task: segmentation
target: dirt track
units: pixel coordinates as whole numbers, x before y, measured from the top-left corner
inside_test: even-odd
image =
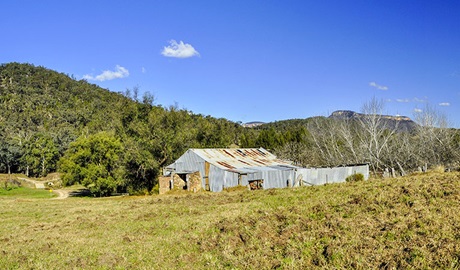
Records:
[[[67,190],[58,189],[56,190],[51,190],[59,196],[51,199],[65,199],[69,197],[69,191]],[[29,183],[35,185],[33,186],[37,186],[37,184],[41,184],[44,185],[46,184],[42,181],[38,181],[26,178],[19,178],[18,176],[18,179]]]
[[[54,190],[52,191],[58,195],[59,196],[51,199],[65,199],[69,197],[69,191],[67,190]]]

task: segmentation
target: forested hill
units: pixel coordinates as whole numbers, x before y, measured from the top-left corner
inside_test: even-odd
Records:
[[[160,168],[171,162],[190,147],[226,147],[238,143],[238,137],[243,128],[239,124],[226,120],[196,114],[173,106],[167,107],[155,105],[153,96],[148,93],[141,98],[137,97],[137,88],[125,93],[116,93],[99,87],[84,80],[77,80],[67,75],[29,64],[9,63],[0,65],[0,172],[17,172],[28,173],[33,176],[42,176],[66,166],[58,166],[65,163],[61,159],[67,155],[72,142],[84,144],[84,140],[114,141],[122,151],[118,154],[117,172],[123,176],[115,176],[113,171],[102,171],[107,176],[141,182],[137,188],[151,189]],[[75,146],[70,151],[77,151]]]
[[[460,166],[460,134],[458,130],[444,128],[441,122],[433,122],[432,119],[444,119],[435,114],[424,114],[414,129],[399,130],[400,125],[388,124],[387,118],[380,114],[361,114],[358,121],[344,121],[343,117],[349,118],[350,112],[341,113],[338,117],[314,117],[273,122],[250,128],[231,121],[200,115],[174,106],[166,107],[154,104],[154,97],[148,93],[138,98],[138,89],[134,88],[124,93],[115,93],[83,80],[77,80],[67,75],[29,64],[10,63],[0,65],[0,173],[23,173],[33,176],[44,176],[51,172],[61,172],[63,183],[67,185],[78,183],[90,188],[95,194],[104,195],[114,192],[144,193],[151,192],[163,167],[171,163],[190,148],[263,147],[275,153],[278,157],[290,160],[301,166],[331,166],[369,162],[374,173],[378,173],[387,168],[413,170],[421,166],[443,166],[455,168]],[[372,99],[366,106],[377,112],[382,111],[382,104]]]
[[[64,74],[41,67],[37,67],[27,64],[12,63],[0,65],[0,98],[1,126],[3,134],[9,138],[14,137],[22,141],[38,132],[51,135],[59,141],[68,142],[73,140],[84,132],[100,131],[114,128],[120,124],[121,108],[132,101],[120,94],[114,93],[83,81],[77,81]]]

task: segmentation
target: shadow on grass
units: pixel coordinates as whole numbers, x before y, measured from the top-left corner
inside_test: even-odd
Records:
[[[83,189],[80,189],[69,192],[69,197],[94,197],[94,196],[90,191],[90,190],[82,188]]]

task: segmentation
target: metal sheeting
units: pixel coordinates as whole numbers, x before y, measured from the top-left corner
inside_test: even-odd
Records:
[[[274,155],[261,148],[262,149],[190,149],[174,163],[165,168],[166,171],[178,173],[185,173],[200,172],[202,179],[202,187],[206,188],[205,165],[206,162],[210,164],[209,169],[209,186],[211,191],[217,192],[221,191],[225,188],[237,186],[240,177],[242,186],[248,185],[249,181],[258,180],[263,180],[263,189],[276,188],[281,188],[292,186],[306,185],[321,185],[327,183],[335,183],[344,182],[346,177],[356,173],[362,173],[367,181],[369,177],[369,169],[368,165],[361,165],[331,168],[302,168],[291,165],[287,162],[278,160]],[[217,159],[222,156],[222,160]]]
[[[364,175],[366,181],[369,177],[369,168],[367,164],[363,165],[359,165],[342,167],[326,168],[303,168],[297,170],[296,179],[299,179],[300,176],[304,184],[309,185],[320,185],[328,183],[337,183],[344,182],[347,177],[354,174],[360,173]],[[298,183],[295,184],[298,185]]]
[[[166,167],[165,168],[165,172],[171,171],[180,172],[196,172],[197,168],[196,163],[200,162],[204,163],[203,159],[196,155],[190,154],[192,150],[188,150],[178,159],[172,164],[171,164]],[[203,171],[204,173],[204,169],[203,167]]]
[[[210,190],[216,192],[222,191],[225,188],[236,186],[238,185],[238,174],[229,171],[223,170],[218,167],[211,164],[210,169],[209,179],[210,181]]]
[[[209,179],[210,177],[210,187],[212,191],[220,191],[224,188],[233,187],[238,185],[238,181],[239,175],[241,175],[242,185],[245,186],[249,184],[249,181],[258,180],[264,180],[263,185],[263,189],[288,187],[288,183],[292,183],[295,175],[295,168],[290,168],[273,166],[269,167],[260,167],[244,168],[244,173],[221,169],[216,166],[211,165]]]
[[[276,170],[264,171],[263,174],[263,180],[264,178],[263,187],[264,189],[275,188],[282,188],[290,186],[295,175],[295,171],[296,170],[293,169],[289,170]]]
[[[237,171],[242,168],[261,167],[283,165],[293,167],[288,161],[281,160],[263,148],[244,148],[242,149],[193,149],[187,150],[193,152],[208,162],[224,170],[232,170]]]

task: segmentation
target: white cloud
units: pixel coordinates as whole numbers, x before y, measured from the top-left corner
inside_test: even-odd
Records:
[[[146,70],[143,66],[141,70],[142,73],[146,73]]]
[[[375,82],[371,82],[368,84],[372,87],[374,87],[380,90],[388,90],[388,87],[386,86],[380,85]]]
[[[450,106],[450,103],[448,102],[443,102],[438,104],[440,105],[438,106]]]
[[[400,98],[394,99],[395,102],[402,103],[410,103],[414,102],[415,103],[424,103],[428,102],[428,98],[426,97],[422,98],[418,98],[416,97],[412,99],[406,98]],[[445,105],[443,106],[447,106],[449,105]]]
[[[417,108],[416,109],[415,107],[414,112],[418,113],[422,112],[422,110]]]
[[[184,43],[182,40],[178,44],[175,40],[171,40],[172,41],[169,41],[170,45],[164,47],[162,52],[161,53],[162,55],[166,57],[183,58],[187,58],[200,55],[198,51],[196,51],[192,45]]]
[[[416,102],[424,103],[427,102],[427,97],[422,98],[422,99],[415,97],[414,100]]]
[[[83,76],[83,79],[99,81],[113,80],[114,79],[128,77],[129,75],[129,71],[125,68],[121,66],[117,65],[116,64],[115,71],[106,70],[104,71],[100,74],[94,77],[94,76],[87,74]]]
[[[411,101],[408,99],[396,99],[396,101],[402,103],[407,103]]]

